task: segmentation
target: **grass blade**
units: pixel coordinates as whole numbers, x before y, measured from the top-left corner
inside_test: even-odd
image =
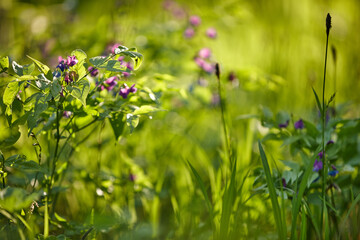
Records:
[[[295,239],[296,237],[295,231],[296,229],[297,218],[300,206],[305,189],[307,185],[308,180],[311,174],[315,160],[315,159],[317,155],[318,154],[314,154],[310,161],[309,165],[307,167],[300,184],[299,190],[297,196],[294,195],[294,197],[292,207],[292,215],[291,234],[291,239]],[[319,147],[316,152],[317,153],[320,151],[320,147]]]
[[[236,170],[237,160],[235,157],[233,167],[231,170],[231,177],[230,182],[227,188],[225,189],[224,196],[222,204],[222,211],[220,223],[220,238],[218,239],[228,239],[229,228],[229,224],[231,216],[232,209],[235,201],[236,195],[236,180],[235,178],[236,174]]]
[[[354,201],[352,203],[347,213],[345,218],[344,218],[342,223],[341,225],[341,229],[340,233],[343,232],[345,231],[343,230],[345,226],[346,222],[349,217],[351,213],[354,209],[356,205],[360,200],[360,194],[358,194]],[[340,236],[339,237],[340,239]]]
[[[271,201],[272,203],[275,221],[276,222],[279,238],[280,239],[286,239],[286,232],[285,223],[282,222],[281,211],[279,205],[275,188],[274,184],[272,180],[270,168],[264,151],[260,142],[261,141],[258,141],[259,151],[260,151],[260,155],[264,169],[265,174]]]
[[[213,222],[213,212],[212,205],[206,191],[204,182],[203,181],[200,176],[196,170],[191,164],[188,160],[188,163],[194,176],[195,176],[196,181],[200,187],[202,193],[204,197],[206,205],[209,211],[211,218],[211,222]]]
[[[302,240],[306,240],[307,238],[307,220],[305,211],[305,207],[303,205],[302,209],[301,220],[301,230],[300,239]]]
[[[319,98],[315,90],[314,89],[314,88],[311,89],[313,90],[316,100],[316,102],[320,112],[321,112],[321,115],[323,113]]]

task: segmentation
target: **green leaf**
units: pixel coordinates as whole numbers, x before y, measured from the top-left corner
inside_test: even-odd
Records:
[[[40,93],[36,93],[26,100],[24,107],[24,109],[28,109],[32,110],[27,120],[28,123],[29,133],[37,126],[40,114],[48,108],[48,101],[49,101],[48,97],[52,95],[47,95]]]
[[[67,220],[63,217],[62,217],[55,212],[54,215],[57,220],[57,221],[62,222],[67,222]]]
[[[280,239],[286,239],[286,229],[282,220],[282,216],[278,201],[274,183],[272,179],[270,168],[268,164],[267,158],[260,142],[259,140],[258,145],[259,147],[260,155],[264,169],[270,197],[272,203],[275,220],[277,227],[279,238]]]
[[[131,114],[127,114],[126,117],[126,122],[127,124],[130,128],[130,133],[134,132],[133,131],[137,126],[139,122],[139,117],[136,115]]]
[[[126,46],[119,45],[114,51],[115,54],[120,54],[122,52],[129,50]]]
[[[27,65],[23,65],[25,66],[20,65],[14,61],[12,63],[13,69],[16,74],[20,76],[26,75],[30,75],[35,69],[35,67],[34,63],[29,64]]]
[[[291,239],[296,239],[296,233],[295,233],[297,225],[297,218],[301,204],[304,192],[307,186],[308,180],[310,178],[315,160],[317,156],[317,154],[320,150],[321,146],[319,146],[317,150],[314,152],[317,153],[313,155],[309,163],[306,167],[306,169],[301,181],[298,193],[293,199],[292,202],[292,214],[291,235]]]
[[[78,65],[79,63],[82,64],[84,62],[87,57],[86,53],[82,50],[81,49],[77,49],[73,51],[72,50],[71,56],[76,56],[77,61],[78,59]]]
[[[116,140],[117,141],[118,141],[120,136],[122,135],[125,124],[125,123],[123,120],[124,113],[116,112],[109,115],[112,117],[108,118],[114,133]]]
[[[188,160],[188,163],[192,172],[195,177],[195,179],[199,186],[205,200],[205,203],[208,209],[211,216],[213,215],[213,211],[211,202],[207,194],[207,193],[204,182],[203,181],[200,176],[196,170],[191,164]]]
[[[61,87],[60,83],[59,83],[58,79],[53,79],[55,80],[51,83],[50,90],[53,97],[54,98],[56,98],[59,94],[62,88]]]
[[[123,55],[128,56],[133,60],[134,64],[134,70],[137,70],[140,66],[143,60],[143,55],[135,51],[123,51],[125,52],[121,52],[120,55]],[[136,50],[135,48],[134,50]]]
[[[49,67],[48,66],[33,58],[27,55],[27,57],[31,59],[39,69],[46,77],[46,78],[50,80],[53,79],[53,76],[51,71]]]
[[[314,89],[314,88],[311,89],[313,90],[316,100],[316,101],[318,108],[322,115],[323,112],[322,109],[320,102],[320,101],[316,92]]]
[[[0,69],[1,67],[0,72],[0,73],[5,72],[9,67],[9,58],[7,55],[6,57],[2,57],[0,60]]]
[[[106,66],[106,70],[112,72],[123,72],[127,70],[127,68],[124,64],[123,66],[120,61],[115,60],[111,60],[107,62]]]
[[[136,115],[142,115],[156,112],[161,111],[161,110],[150,105],[144,105],[134,111],[133,114]]]
[[[79,77],[79,79],[81,79],[86,75],[87,71],[84,65],[85,61],[87,57],[86,53],[83,50],[79,49],[75,49],[71,54],[72,56],[76,56],[76,58],[78,61],[79,62],[69,69],[75,70]]]
[[[94,57],[89,59],[89,62],[95,66],[97,68],[106,68],[106,62],[108,59],[108,57],[100,56],[96,57]]]
[[[37,76],[29,75],[24,75],[20,77],[19,76],[19,80],[26,81],[31,80],[29,81],[33,80],[37,80],[39,78]]]
[[[83,105],[86,106],[86,99],[88,95],[90,88],[90,84],[88,80],[86,79],[82,79],[78,81],[73,85],[66,88],[72,93],[70,94],[79,100],[80,100]]]
[[[9,128],[1,127],[0,136],[0,148],[11,146],[17,142],[21,135],[19,131],[19,127],[18,126],[14,124],[13,126]]]
[[[0,207],[10,212],[20,211],[22,209],[30,208],[29,207],[33,202],[39,198],[41,194],[40,192],[29,194],[23,189],[21,188],[16,188],[8,187],[0,191]]]
[[[14,100],[20,89],[20,87],[19,82],[15,81],[11,81],[7,86],[4,92],[3,99],[3,103],[8,106],[7,107],[6,114],[8,115],[12,115],[11,106]]]

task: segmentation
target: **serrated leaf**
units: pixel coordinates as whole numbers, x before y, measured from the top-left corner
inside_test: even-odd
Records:
[[[126,117],[126,122],[127,124],[130,128],[130,133],[134,132],[133,131],[137,126],[139,122],[139,117],[136,115],[131,114],[127,114]]]
[[[136,115],[142,115],[156,112],[161,111],[161,110],[150,105],[144,105],[134,111],[133,114]]]
[[[68,89],[71,93],[71,95],[80,100],[83,105],[86,106],[86,99],[90,89],[90,84],[88,80],[86,79],[82,79],[78,81],[73,85],[67,87]]]
[[[0,60],[0,69],[1,67],[0,72],[0,73],[5,72],[9,67],[9,58],[7,55],[6,57],[2,57]]]
[[[49,67],[48,66],[33,58],[27,55],[27,57],[31,59],[39,69],[46,77],[48,79],[52,79],[53,77],[52,73]]]
[[[122,113],[116,112],[109,115],[112,117],[108,118],[114,133],[116,140],[117,141],[118,141],[120,136],[122,135],[125,124],[124,120],[123,122],[123,118],[124,114]]]

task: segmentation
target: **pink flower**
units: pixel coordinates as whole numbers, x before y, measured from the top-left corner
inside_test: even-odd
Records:
[[[194,16],[190,16],[189,21],[191,25],[196,26],[200,25],[201,21],[200,17],[196,15],[192,15]]]
[[[204,62],[203,67],[202,65],[203,70],[209,73],[212,73],[213,72],[215,68],[213,67],[215,66],[207,62]]]
[[[213,39],[217,37],[217,32],[215,28],[211,27],[207,29],[206,34],[209,38],[213,38]]]
[[[71,67],[72,66],[76,65],[78,63],[78,59],[77,61],[76,56],[69,56],[67,59],[67,60],[66,64]]]
[[[206,59],[210,58],[211,54],[211,50],[208,48],[203,48],[199,51],[198,56],[204,59]]]
[[[194,29],[189,27],[189,28],[186,29],[184,33],[184,37],[187,38],[192,38],[195,34],[195,33]]]

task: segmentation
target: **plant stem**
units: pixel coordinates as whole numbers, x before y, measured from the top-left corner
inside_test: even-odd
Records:
[[[5,159],[3,154],[1,150],[0,151],[0,156],[2,160],[2,185],[3,189],[6,187],[5,182],[5,171],[6,173],[5,166]]]
[[[50,191],[49,182],[47,185],[47,192],[45,198],[45,204],[44,221],[44,238],[46,239],[48,237],[49,233],[49,218],[48,205],[49,189]]]
[[[327,206],[326,205],[326,187],[327,171],[326,157],[325,146],[325,134],[326,114],[327,110],[325,109],[327,108],[325,104],[325,93],[326,73],[327,59],[328,45],[329,33],[331,26],[331,18],[330,14],[328,14],[326,20],[326,32],[327,36],[326,41],[325,60],[324,71],[323,85],[322,98],[322,146],[323,162],[323,166],[322,187],[322,192],[323,204],[321,212],[321,229],[323,229],[323,222],[324,214],[326,210]]]
[[[218,90],[220,101],[221,115],[222,119],[222,123],[225,140],[226,148],[226,152],[227,150],[229,161],[231,158],[231,148],[228,134],[226,125],[225,116],[226,109],[225,108],[225,103],[222,94],[220,76],[220,72],[219,65],[220,64],[216,63],[216,74],[218,82]]]

